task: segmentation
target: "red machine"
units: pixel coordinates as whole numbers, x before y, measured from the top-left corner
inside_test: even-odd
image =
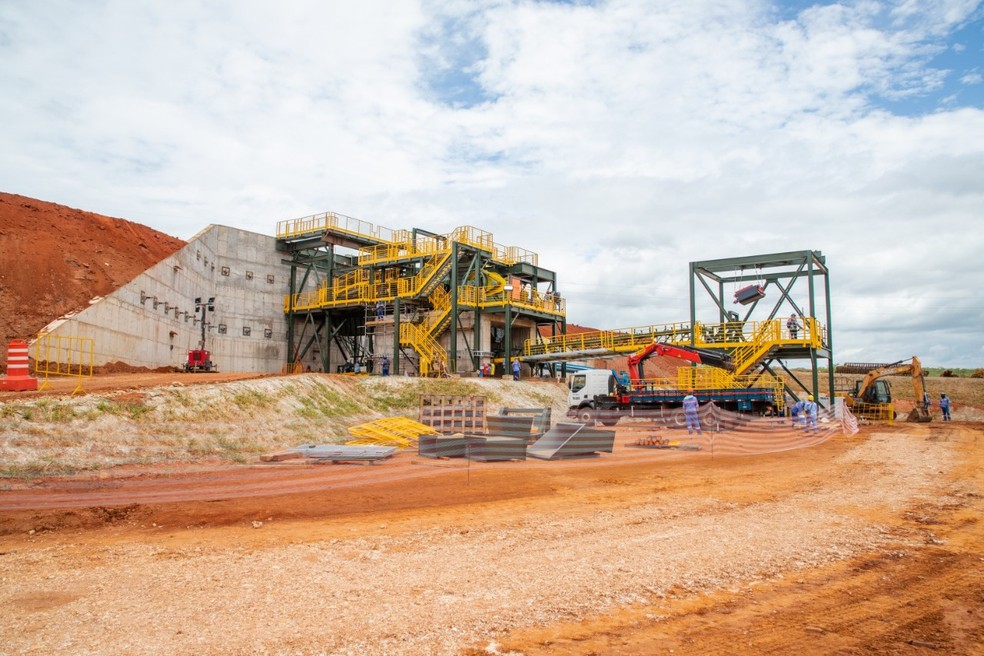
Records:
[[[186,372],[208,372],[216,370],[216,365],[210,360],[210,351],[202,349],[189,350],[187,360],[184,368]]]
[[[641,350],[628,357],[628,364],[631,389],[635,389],[639,387],[643,378],[643,366],[645,361],[654,355],[674,357],[699,364],[703,364],[730,370],[734,369],[731,356],[725,353],[706,349],[698,349],[691,347],[679,347],[657,342],[653,342]]]

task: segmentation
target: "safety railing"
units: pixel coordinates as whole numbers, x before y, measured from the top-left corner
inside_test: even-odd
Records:
[[[411,298],[431,292],[439,285],[442,271],[446,271],[450,264],[450,250],[428,261],[416,276],[408,278],[397,278],[373,284],[368,281],[368,270],[359,269],[333,279],[330,286],[324,283],[319,288],[284,296],[284,312],[300,311],[330,307],[373,304],[378,300],[391,300],[396,297]]]
[[[745,346],[757,339],[757,335],[763,330],[763,326],[768,326],[768,339],[777,344],[811,346],[819,349],[823,343],[823,329],[816,318],[805,317],[803,332],[797,331],[797,336],[793,337],[789,330],[785,326],[785,321],[777,319],[762,322],[746,321],[739,321],[719,323],[704,323],[698,322],[695,328],[695,345],[700,347],[733,349]]]
[[[77,377],[78,381],[72,395],[85,392],[83,385],[83,378],[92,378],[94,358],[94,340],[90,338],[55,335],[48,333],[40,333],[34,343],[35,375],[44,379],[38,390],[44,390],[50,383],[49,376]]]
[[[703,348],[723,349],[731,354],[736,373],[741,373],[751,368],[774,348],[778,346],[807,346],[819,349],[823,343],[823,331],[818,321],[812,317],[807,317],[804,322],[803,331],[794,337],[785,326],[785,321],[777,319],[759,322],[728,322],[712,324],[708,323],[697,323],[694,330],[695,336],[694,345]]]
[[[478,249],[491,253],[495,251],[495,246],[492,233],[470,226],[458,226],[447,236],[453,241],[471,246]]]
[[[698,394],[703,391],[740,390],[752,388],[760,390],[768,390],[769,395],[773,398],[775,407],[781,409],[783,393],[783,381],[776,376],[768,375],[757,376],[747,375],[734,375],[724,370],[707,367],[678,367],[676,377],[648,378],[632,382],[631,387],[634,391],[663,391],[674,390],[680,392],[693,389]]]
[[[400,344],[411,347],[418,353],[419,359],[418,369],[421,376],[442,375],[446,373],[446,352],[440,344],[428,334],[421,326],[410,323],[400,323]]]
[[[540,294],[539,292],[514,289],[510,292],[505,291],[502,285],[495,283],[487,287],[481,287],[468,285],[459,287],[458,296],[458,304],[462,306],[486,308],[500,308],[507,305],[545,314],[555,315],[559,317],[566,315],[566,300],[558,295],[551,293]]]
[[[329,231],[346,234],[366,239],[388,242],[394,241],[402,231],[396,231],[392,229],[375,225],[369,222],[333,212],[326,212],[296,219],[283,220],[277,223],[277,239],[286,239],[318,235]]]
[[[432,309],[421,324],[422,328],[431,336],[436,336],[450,314],[451,306],[451,298],[449,293],[440,285],[429,297],[429,299]]]
[[[437,435],[437,431],[426,425],[405,417],[388,417],[351,427],[349,431],[355,438],[345,443],[349,445],[370,445],[393,446],[404,448],[414,446],[421,435]]]
[[[691,330],[689,322],[652,325],[605,331],[595,331],[546,337],[541,340],[529,339],[524,342],[523,354],[527,356],[553,354],[561,355],[601,349],[614,352],[633,352],[656,341],[669,344],[682,344],[689,343]]]
[[[523,248],[514,246],[503,246],[496,244],[494,248],[494,259],[499,262],[510,266],[519,263],[527,263],[535,266],[538,265],[538,254]]]
[[[432,257],[444,252],[450,252],[450,245],[444,240],[434,237],[421,235],[416,238],[406,237],[397,242],[364,247],[359,251],[358,263],[363,266],[416,258]]]
[[[407,291],[407,296],[414,296],[430,294],[440,283],[443,278],[443,273],[447,272],[452,264],[451,259],[451,252],[449,251],[441,255],[437,255],[426,262],[417,275],[407,280],[415,281]]]
[[[760,323],[754,330],[748,342],[732,350],[732,360],[735,368],[735,372],[739,374],[745,372],[769,352],[769,351],[780,338],[780,325],[778,321],[774,320]]]

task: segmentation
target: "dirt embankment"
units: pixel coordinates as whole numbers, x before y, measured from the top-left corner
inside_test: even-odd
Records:
[[[0,341],[0,368],[6,364],[6,346],[10,339],[31,339],[50,322],[65,314],[85,308],[92,298],[107,295],[185,245],[183,241],[143,225],[9,193],[0,193]]]

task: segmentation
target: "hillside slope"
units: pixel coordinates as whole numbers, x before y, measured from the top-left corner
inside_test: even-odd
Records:
[[[92,298],[110,293],[185,245],[183,241],[143,225],[9,193],[0,193],[0,339],[3,347],[0,351],[0,366],[6,363],[6,344],[13,338],[30,339],[51,321],[67,313],[83,309]]]

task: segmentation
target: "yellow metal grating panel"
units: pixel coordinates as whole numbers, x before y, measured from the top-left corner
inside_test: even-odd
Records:
[[[437,431],[426,425],[405,417],[390,417],[352,427],[348,431],[357,438],[349,441],[345,444],[354,445],[374,445],[397,446],[403,448],[413,446],[420,435],[436,435]]]

